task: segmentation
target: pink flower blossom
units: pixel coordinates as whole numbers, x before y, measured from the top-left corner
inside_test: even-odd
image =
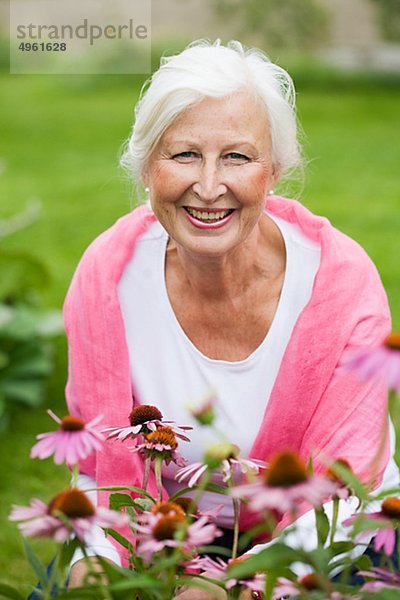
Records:
[[[82,543],[92,531],[93,527],[98,526],[105,528],[112,527],[119,527],[128,523],[127,515],[101,507],[95,507],[81,490],[75,488],[71,488],[56,495],[48,505],[37,499],[32,499],[30,507],[14,506],[8,519],[19,522],[18,526],[25,537],[51,537],[58,543],[62,543],[69,539],[72,532]]]
[[[382,378],[390,388],[400,394],[400,333],[391,333],[379,346],[367,350],[355,356],[349,361],[345,365],[348,370],[353,370],[363,379]]]
[[[373,578],[375,581],[369,581],[362,586],[362,591],[373,592],[378,591],[383,588],[391,588],[400,589],[400,574],[381,567],[371,567],[371,571],[359,571],[357,574],[364,577]]]
[[[196,420],[200,425],[205,426],[212,425],[215,419],[215,407],[216,399],[215,392],[211,391],[203,400],[199,406],[190,408],[190,413]]]
[[[349,463],[346,459],[340,458],[336,459],[332,464],[325,473],[325,476],[332,480],[332,481],[336,483],[337,487],[334,495],[337,499],[346,500],[354,493],[348,486],[348,484],[344,481],[342,479],[340,475],[335,468],[337,466],[343,467],[352,473],[353,472]]]
[[[305,466],[297,455],[290,451],[284,451],[276,454],[272,459],[264,475],[258,478],[256,482],[235,486],[229,493],[234,497],[248,500],[250,509],[258,512],[276,509],[281,514],[288,512],[295,514],[299,503],[305,501],[314,506],[320,505],[337,491],[338,487],[337,483],[326,477],[308,474]]]
[[[246,588],[254,592],[262,593],[265,589],[265,574],[261,573],[256,574],[250,578],[244,579],[237,579],[230,577],[229,568],[247,559],[243,557],[226,562],[220,558],[213,559],[207,556],[200,556],[187,563],[186,568],[187,572],[194,572],[203,571],[211,578],[221,580],[225,580],[225,586],[228,590],[238,585]]]
[[[181,548],[184,553],[190,553],[198,547],[211,543],[215,537],[223,534],[214,524],[210,522],[208,517],[202,516],[194,522],[188,525],[185,514],[179,506],[178,509],[173,508],[154,512],[143,512],[138,523],[131,523],[132,528],[137,531],[136,536],[139,541],[137,551],[143,558],[146,563],[150,562],[154,553],[162,551],[165,548]],[[166,505],[175,503],[162,503]]]
[[[107,439],[115,439],[120,441],[124,441],[128,438],[134,439],[137,435],[146,435],[154,431],[159,427],[168,426],[173,430],[175,436],[185,441],[190,441],[188,437],[179,432],[192,429],[192,427],[186,426],[177,426],[174,421],[164,420],[161,412],[157,407],[149,405],[140,405],[133,408],[129,417],[130,426],[122,427],[105,428],[102,433],[108,433]]]
[[[262,469],[266,469],[266,462],[255,459],[244,459],[239,456],[240,449],[236,446],[231,444],[216,444],[207,451],[204,463],[198,462],[193,463],[181,469],[176,473],[175,478],[180,484],[188,479],[187,487],[192,487],[197,484],[207,469],[211,468],[213,461],[217,469],[222,473],[224,482],[228,482],[236,473],[251,474],[257,474]]]
[[[359,596],[350,596],[337,591],[331,591],[328,589],[332,587],[330,582],[325,580],[314,573],[310,573],[293,581],[283,577],[278,577],[272,596],[273,600],[279,600],[286,597],[300,597],[308,596],[313,590],[320,593],[324,592],[323,600],[361,600]]]
[[[375,533],[377,527],[373,527],[369,530],[364,531],[357,537],[357,541],[360,542],[374,534],[374,550],[378,553],[381,549],[388,556],[392,555],[394,551],[396,542],[396,531],[400,522],[400,498],[390,497],[382,501],[381,511],[370,513],[361,513],[353,515],[349,518],[343,521],[343,525],[348,526],[352,524],[361,518],[365,519],[378,520],[382,523],[382,528]]]
[[[83,420],[73,416],[67,416],[61,419],[54,414],[51,410],[47,410],[48,414],[61,426],[57,431],[37,435],[38,442],[32,447],[30,457],[44,459],[54,454],[54,463],[59,464],[65,462],[69,465],[74,465],[96,451],[101,449],[104,439],[97,425],[102,419],[101,414],[86,424]]]
[[[153,460],[160,458],[168,464],[172,461],[181,467],[185,465],[186,461],[176,449],[178,445],[174,432],[171,427],[160,427],[143,437],[145,441],[131,449],[133,453],[137,452],[145,458],[149,458]]]

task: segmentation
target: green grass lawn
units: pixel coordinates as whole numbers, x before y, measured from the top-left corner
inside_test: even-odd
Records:
[[[0,218],[22,209],[29,198],[39,197],[43,206],[43,218],[24,232],[19,233],[3,242],[7,248],[24,249],[43,259],[52,275],[53,284],[44,294],[44,304],[60,308],[72,274],[82,252],[93,238],[130,209],[134,200],[130,185],[117,167],[119,150],[130,129],[134,105],[142,80],[134,77],[72,77],[12,76],[2,73],[0,77],[0,156],[6,167],[0,178]],[[342,86],[318,85],[318,77],[312,82],[299,78],[299,111],[306,135],[305,148],[308,159],[305,186],[300,198],[310,209],[329,218],[332,223],[359,241],[376,263],[388,293],[396,327],[400,326],[399,268],[400,188],[398,173],[400,162],[398,135],[400,128],[400,87],[375,80]],[[10,430],[0,441],[2,499],[0,510],[1,551],[0,556],[0,579],[29,583],[35,579],[24,561],[21,541],[14,526],[6,521],[12,502],[26,504],[33,495],[46,500],[70,479],[65,470],[55,468],[50,461],[30,461],[28,457],[35,434],[51,428],[51,422],[44,411],[21,411],[13,418]],[[66,377],[65,340],[58,343],[56,372],[49,383],[44,405],[62,413],[64,409],[63,389]],[[44,561],[52,554],[51,544],[36,544]]]

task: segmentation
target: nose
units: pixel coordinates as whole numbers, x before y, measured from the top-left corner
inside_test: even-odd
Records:
[[[205,160],[201,165],[199,169],[196,182],[193,184],[192,189],[195,195],[204,203],[213,203],[227,192],[227,187],[223,182],[221,176],[221,171],[216,161],[210,160]]]

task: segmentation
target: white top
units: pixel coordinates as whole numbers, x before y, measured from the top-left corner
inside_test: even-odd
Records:
[[[275,316],[268,332],[261,344],[246,359],[234,362],[209,358],[200,352],[185,334],[174,313],[168,297],[165,280],[165,258],[168,235],[159,222],[155,222],[138,241],[132,258],[125,268],[118,289],[130,360],[131,376],[141,404],[156,405],[166,418],[181,424],[194,426],[189,435],[191,443],[179,443],[179,451],[189,463],[201,461],[206,447],[222,440],[212,429],[199,426],[188,411],[188,405],[197,405],[212,390],[217,394],[215,427],[227,434],[227,440],[240,447],[242,456],[247,457],[255,439],[288,342],[298,316],[311,297],[313,283],[320,261],[320,246],[306,237],[298,227],[273,216],[283,236],[286,250],[286,270],[281,294]],[[220,526],[233,528],[232,499],[206,491],[200,502],[199,509],[212,508],[222,503],[226,505],[217,519]],[[185,486],[174,481],[177,466],[171,462],[163,471],[163,482],[170,495]]]
[[[267,335],[257,349],[243,361],[228,361],[211,359],[200,352],[185,334],[174,313],[168,297],[165,280],[165,257],[168,235],[159,222],[154,222],[137,242],[133,256],[126,266],[118,287],[118,291],[130,360],[131,376],[141,404],[157,405],[166,419],[173,419],[177,424],[191,425],[195,428],[189,434],[191,443],[181,442],[178,450],[190,463],[201,461],[206,446],[222,440],[209,428],[199,426],[187,410],[188,406],[198,404],[213,390],[217,396],[216,411],[216,427],[227,434],[227,440],[238,445],[243,457],[247,456],[253,444],[285,351],[298,317],[310,299],[314,280],[320,261],[320,246],[306,237],[298,227],[268,213],[278,226],[284,239],[286,251],[286,270],[281,294],[275,316]],[[233,527],[233,512],[230,498],[208,492],[203,495],[200,508],[212,508],[224,502],[224,507],[216,521],[222,527]],[[301,544],[317,546],[313,511],[300,517],[298,532],[287,541],[294,546]],[[88,553],[106,556],[116,562],[115,550],[100,529]],[[177,467],[172,463],[163,469],[163,482],[170,495],[183,486],[174,480]],[[354,504],[341,501],[340,521],[354,512]],[[82,475],[78,483],[83,489],[94,486],[96,482]],[[386,472],[394,473],[392,461]],[[258,545],[252,551],[258,551],[266,545]],[[72,562],[82,557],[77,552]],[[337,539],[343,539],[340,529]],[[105,547],[107,543],[111,546],[106,553]]]

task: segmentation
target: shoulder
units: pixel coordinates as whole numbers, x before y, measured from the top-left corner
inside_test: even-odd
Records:
[[[267,199],[267,207],[272,213],[298,227],[301,232],[311,240],[319,244],[321,249],[321,260],[324,266],[333,273],[340,274],[347,279],[354,276],[357,281],[364,278],[368,278],[380,280],[376,267],[364,249],[356,241],[333,226],[327,218],[313,213],[298,201],[276,196]]]
[[[140,205],[131,212],[119,218],[116,222],[103,232],[96,237],[87,248],[83,254],[79,264],[89,260],[111,260],[110,251],[115,248],[119,247],[120,253],[127,248],[130,248],[136,241],[147,229],[151,223],[155,219],[154,215],[147,205]]]
[[[110,227],[99,235],[88,247],[83,254],[74,273],[64,304],[64,311],[67,311],[69,305],[75,304],[84,297],[87,299],[92,298],[94,302],[98,295],[106,294],[118,281],[125,265],[129,261],[137,241],[157,218],[147,205],[142,205],[129,213],[121,217]]]

